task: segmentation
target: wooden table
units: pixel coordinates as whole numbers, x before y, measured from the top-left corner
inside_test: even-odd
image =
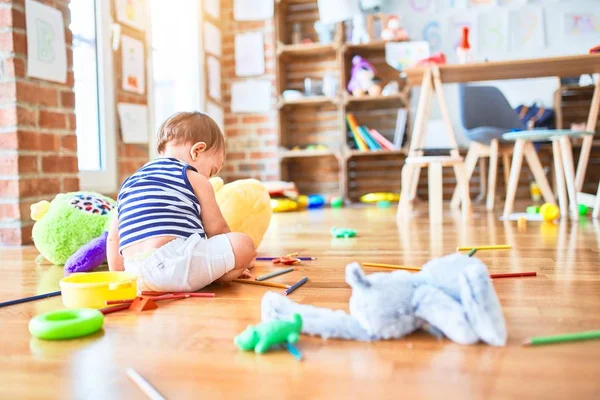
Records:
[[[458,151],[454,131],[441,85],[445,83],[459,83],[480,81],[551,77],[566,77],[587,74],[600,73],[600,54],[586,54],[581,55],[509,61],[446,65],[417,68],[411,68],[404,71],[409,85],[414,86],[421,85],[421,93],[415,118],[408,157],[422,157],[423,153],[421,149],[431,106],[431,99],[435,90],[446,129],[454,148],[450,150],[450,155],[456,155]],[[593,140],[593,136],[586,136],[583,141],[575,179],[576,190],[580,192],[583,184]],[[586,127],[586,131],[594,132],[600,108],[600,80],[597,80]],[[418,168],[410,173],[402,173],[407,179],[401,185],[409,185],[409,189],[403,191],[409,197],[401,201],[401,205],[409,204],[415,197],[420,170]],[[467,181],[466,177],[461,177],[457,171],[457,182],[460,186],[461,180]],[[398,216],[402,213],[402,207],[399,207]]]

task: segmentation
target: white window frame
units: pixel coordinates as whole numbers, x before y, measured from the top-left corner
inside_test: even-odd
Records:
[[[97,27],[96,38],[100,80],[99,91],[99,112],[100,144],[103,169],[99,171],[79,171],[80,190],[95,191],[108,194],[116,192],[118,188],[117,183],[116,109],[115,94],[115,85],[112,42],[112,32],[111,1],[103,0],[95,0],[96,7]]]

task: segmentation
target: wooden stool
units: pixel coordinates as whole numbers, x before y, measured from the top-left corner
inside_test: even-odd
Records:
[[[569,207],[572,220],[578,220],[577,189],[570,137],[594,136],[591,132],[564,130],[535,130],[531,131],[512,132],[503,135],[503,139],[515,142],[513,157],[503,217],[507,217],[513,210],[515,196],[524,155],[546,202],[556,203],[556,199],[547,180],[532,142],[551,141],[553,154],[559,204],[561,215],[565,217],[569,215]]]
[[[470,205],[468,187],[464,181],[464,166],[463,159],[459,157],[449,156],[424,156],[422,157],[413,157],[407,158],[405,167],[403,168],[402,179],[402,189],[400,203],[398,211],[399,216],[405,215],[409,215],[412,210],[412,202],[410,196],[411,185],[407,184],[407,181],[414,168],[428,168],[428,189],[429,217],[431,223],[438,223],[442,222],[443,210],[443,181],[442,168],[450,166],[454,167],[461,201],[463,205]],[[463,213],[469,213],[469,207],[463,207]]]
[[[512,146],[500,146],[498,139],[493,139],[489,146],[476,142],[472,142],[469,147],[465,160],[465,166],[467,179],[470,180],[474,172],[475,167],[479,161],[480,165],[481,179],[481,197],[485,196],[486,200],[486,209],[490,211],[494,209],[496,193],[496,186],[498,162],[499,155],[501,154],[504,168],[504,178],[505,184],[508,188],[508,183],[510,163],[510,155],[512,152]],[[460,203],[460,196],[458,187],[456,187],[451,202],[451,208],[457,208]],[[486,186],[485,167],[485,163],[482,157],[489,157],[489,171]]]

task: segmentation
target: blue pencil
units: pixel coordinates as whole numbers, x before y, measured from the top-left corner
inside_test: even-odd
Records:
[[[256,278],[256,281],[263,281],[273,277],[288,273],[294,271],[295,268],[293,267],[289,267],[291,268],[288,268],[270,273]]]
[[[285,347],[291,355],[299,361],[302,361],[303,357],[302,353],[293,345],[289,343],[286,343]]]
[[[12,300],[0,303],[0,307],[3,307],[18,304],[27,302],[61,295],[61,291],[54,291],[56,292],[51,292],[43,294],[28,297],[19,299]]]
[[[308,277],[303,277],[302,279],[292,286],[284,291],[284,296],[287,296],[299,287],[301,286],[308,281]]]

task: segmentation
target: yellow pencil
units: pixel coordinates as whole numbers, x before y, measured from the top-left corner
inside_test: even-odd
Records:
[[[375,267],[393,269],[410,270],[415,271],[419,271],[422,269],[419,267],[410,266],[396,265],[387,264],[373,263],[362,263],[363,266],[368,267]]]
[[[493,245],[475,246],[471,246],[457,247],[457,251],[469,251],[473,249],[480,250],[488,250],[507,249],[511,249],[511,245],[503,244],[505,245]]]
[[[287,289],[291,286],[288,285],[277,283],[261,281],[257,281],[248,279],[233,279],[233,282],[248,284],[255,285],[271,287],[286,289]]]

